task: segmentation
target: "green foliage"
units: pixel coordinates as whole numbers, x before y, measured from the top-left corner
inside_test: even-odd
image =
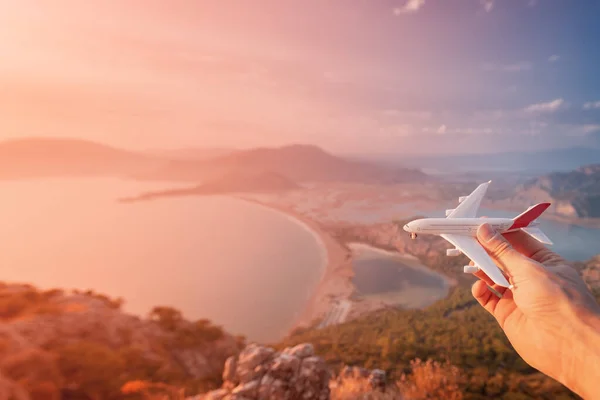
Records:
[[[48,302],[46,297],[43,293],[39,292],[34,288],[27,285],[21,287],[5,290],[0,290],[0,319],[9,320],[21,317],[30,314],[55,314],[60,312],[60,308],[58,305]]]
[[[202,319],[190,324],[183,324],[175,331],[176,335],[175,344],[179,347],[187,348],[200,346],[205,344],[214,342],[224,337],[224,332],[222,328],[214,325],[209,321],[205,319]]]
[[[462,370],[468,378],[462,385],[467,398],[518,398],[505,396],[521,393],[529,393],[529,378],[538,372],[530,367],[517,355],[494,319],[475,302],[468,288],[459,288],[452,291],[447,299],[438,302],[424,310],[386,310],[340,325],[318,330],[298,331],[280,344],[281,348],[305,342],[313,343],[317,353],[321,355],[336,369],[344,365],[359,365],[364,367],[385,369],[392,377],[399,378],[402,374],[411,372],[410,361],[416,359],[440,361],[448,361]],[[543,377],[539,379],[545,386],[545,390],[555,398],[559,395],[572,396],[569,391],[549,378]],[[536,395],[547,393],[540,390]]]
[[[93,290],[89,289],[81,293],[89,297],[95,298],[102,301],[109,307],[113,309],[120,309],[124,303],[124,299],[120,298],[113,299],[108,296],[104,294],[98,293]]]
[[[122,357],[116,352],[106,346],[95,342],[79,341],[58,349],[59,359],[59,366],[62,374],[67,382],[76,382],[77,391],[92,398],[112,399],[118,398],[120,388],[125,382],[124,378],[127,365]]]
[[[176,330],[183,320],[181,312],[171,307],[165,306],[157,306],[152,309],[149,314],[149,319],[158,323],[160,327],[168,331],[172,332]]]

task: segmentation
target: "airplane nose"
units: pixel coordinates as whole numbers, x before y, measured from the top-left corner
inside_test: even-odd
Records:
[[[408,225],[407,223],[406,225],[404,225],[403,229],[407,232],[411,231],[410,230],[409,226]]]

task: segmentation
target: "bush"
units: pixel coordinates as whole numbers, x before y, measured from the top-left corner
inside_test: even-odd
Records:
[[[1,368],[5,376],[20,384],[34,399],[60,399],[60,388],[63,383],[63,378],[58,367],[55,357],[51,354],[41,350],[30,348],[8,356],[3,359],[1,364]]]
[[[118,398],[120,389],[124,381],[124,374],[127,366],[120,354],[101,344],[85,341],[80,341],[57,349],[59,356],[59,367],[67,382],[75,384],[78,393],[94,398],[109,399]]]
[[[168,331],[174,332],[184,319],[181,312],[171,307],[165,306],[157,306],[152,309],[149,314],[149,319],[158,323],[160,327]]]
[[[463,395],[460,387],[464,380],[458,368],[451,365],[447,362],[443,363],[431,360],[424,362],[419,359],[411,361],[411,369],[412,371],[410,375],[403,375],[398,383],[401,392],[407,400],[437,399],[458,400],[463,400]]]

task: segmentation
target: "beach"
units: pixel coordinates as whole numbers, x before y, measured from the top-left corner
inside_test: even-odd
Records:
[[[315,288],[311,290],[305,307],[297,314],[291,330],[304,326],[308,326],[327,313],[336,301],[348,299],[354,291],[354,287],[351,281],[353,275],[352,264],[352,253],[350,249],[344,246],[329,234],[315,221],[291,210],[270,204],[266,204],[254,199],[241,196],[235,196],[236,198],[280,212],[288,217],[300,226],[313,234],[323,253],[322,276]]]
[[[347,245],[342,244],[330,234],[316,221],[290,209],[272,204],[266,204],[258,200],[237,195],[236,198],[277,211],[284,214],[304,229],[310,231],[321,248],[323,256],[322,275],[317,285],[311,291],[304,309],[297,314],[292,329],[313,325],[316,321],[321,319],[342,303],[351,302],[351,310],[347,315],[347,320],[361,315],[388,307],[400,306],[408,308],[421,308],[432,301],[423,301],[424,298],[438,298],[447,294],[447,290],[442,293],[438,290],[430,290],[420,287],[405,287],[398,291],[361,296],[360,302],[350,300],[353,295],[357,294],[357,290],[353,280],[355,273],[353,263],[363,252],[374,252],[398,261],[399,266],[416,270],[428,276],[442,279],[446,288],[456,285],[456,280],[452,278],[436,272],[423,265],[419,259],[412,255],[395,252],[378,248],[362,243],[354,242]]]

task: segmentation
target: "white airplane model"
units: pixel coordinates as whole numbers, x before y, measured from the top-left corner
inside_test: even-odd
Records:
[[[459,198],[459,205],[454,209],[446,210],[446,218],[428,218],[415,220],[405,225],[404,230],[410,233],[411,239],[416,239],[418,234],[437,234],[455,246],[455,249],[447,249],[447,256],[457,256],[463,253],[472,260],[475,266],[464,266],[464,273],[475,273],[481,268],[494,283],[504,287],[513,288],[483,247],[479,243],[476,238],[478,227],[484,223],[490,224],[492,228],[502,233],[522,230],[540,242],[551,245],[551,241],[537,226],[536,219],[549,207],[551,203],[540,203],[530,207],[525,211],[514,218],[480,218],[476,217],[480,204],[491,181],[479,185],[469,196],[463,196]]]

